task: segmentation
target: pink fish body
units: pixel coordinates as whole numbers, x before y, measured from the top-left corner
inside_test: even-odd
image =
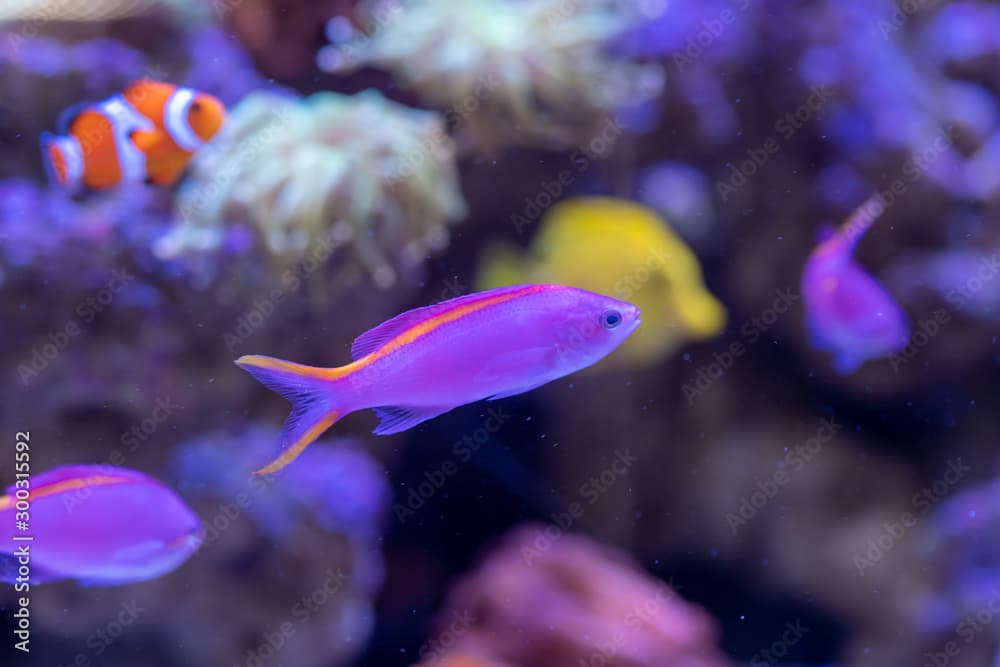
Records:
[[[16,488],[12,486],[0,500],[0,578],[12,583],[17,573],[17,548],[27,547],[30,551],[30,583],[36,583],[65,579],[76,579],[88,584],[113,585],[155,578],[178,567],[198,549],[202,541],[203,527],[198,518],[172,490],[159,482],[136,471],[104,465],[74,465],[56,468],[31,478],[27,530],[19,531],[16,526],[17,508]],[[30,535],[30,541],[14,539]]]
[[[811,254],[803,271],[801,287],[806,314],[806,322],[813,346],[833,354],[835,369],[842,374],[853,373],[867,360],[888,356],[902,349],[908,342],[909,330],[904,313],[882,284],[853,259],[853,251],[859,240],[883,211],[880,203],[873,198],[860,207],[840,228],[819,244]]]
[[[381,420],[375,434],[398,433],[461,405],[483,399],[497,399],[522,393],[596,363],[620,345],[640,324],[639,311],[634,305],[584,290],[555,285],[522,285],[485,291],[406,312],[361,335],[352,345],[352,363],[337,368],[317,368],[257,355],[240,357],[236,363],[292,402],[294,407],[282,433],[278,457],[258,473],[279,471],[342,416],[355,411],[373,408]]]

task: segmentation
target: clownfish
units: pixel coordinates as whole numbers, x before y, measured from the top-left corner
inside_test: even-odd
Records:
[[[147,169],[149,181],[158,185],[170,185],[177,181],[193,155],[219,131],[225,119],[225,108],[220,100],[211,95],[165,83],[144,79],[132,85],[124,94],[125,99],[144,116],[153,122],[156,132],[139,131],[132,137],[136,144],[147,156]]]
[[[143,182],[159,185],[170,185],[177,181],[195,152],[218,132],[225,118],[225,108],[216,97],[189,89],[150,80],[140,80],[123,92],[96,103],[78,105],[67,110],[60,119],[58,136],[44,132],[41,139],[44,163],[51,179],[71,191],[107,189],[128,182]]]

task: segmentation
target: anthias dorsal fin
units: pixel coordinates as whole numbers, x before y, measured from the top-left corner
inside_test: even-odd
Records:
[[[485,291],[454,298],[433,305],[412,309],[397,316],[360,335],[352,344],[351,353],[352,359],[356,361],[376,351],[389,342],[412,328],[450,313],[459,316],[476,309],[477,305],[485,306],[489,304],[514,298],[540,286],[526,285],[518,285]]]
[[[870,197],[849,216],[841,226],[839,232],[843,238],[849,250],[853,250],[860,240],[864,236],[874,223],[885,212],[885,207],[877,194]]]
[[[132,481],[149,481],[148,477],[136,471],[102,464],[76,464],[57,467],[31,477],[31,485],[32,493],[36,496],[47,495],[51,492],[73,482],[87,480],[108,483],[118,483]],[[15,493],[16,485],[12,485],[5,491],[9,495]]]
[[[826,242],[827,241],[837,234],[838,230],[834,224],[828,222],[820,225],[816,231],[815,236],[815,241],[817,244]]]

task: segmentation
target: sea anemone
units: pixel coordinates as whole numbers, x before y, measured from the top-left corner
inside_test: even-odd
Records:
[[[445,133],[443,119],[438,114],[410,109],[387,100],[371,89],[353,96],[324,92],[302,100],[262,92],[250,95],[233,110],[220,136],[194,160],[191,176],[175,199],[182,223],[156,246],[159,256],[174,256],[191,249],[212,249],[223,244],[228,231],[248,222],[270,255],[282,266],[308,258],[326,258],[341,247],[351,246],[355,260],[370,274],[376,285],[385,289],[396,282],[396,266],[412,266],[423,260],[428,251],[446,245],[448,224],[464,216],[466,207],[459,189],[452,142]]]
[[[162,8],[189,18],[194,15],[203,16],[207,14],[202,3],[189,0],[62,0],[56,3],[49,0],[15,0],[0,5],[0,21],[24,20],[35,26],[54,21],[88,22],[101,21],[109,21],[142,15]]]
[[[366,34],[352,32],[339,17],[330,22],[327,32],[333,43],[318,54],[319,66],[326,71],[341,72],[368,65],[389,70],[400,82],[416,90],[430,104],[446,110],[450,130],[465,124],[475,145],[488,149],[503,143],[532,143],[571,144],[586,136],[616,108],[656,94],[663,83],[659,65],[644,65],[610,55],[604,47],[633,21],[633,14],[606,0],[469,0],[459,3],[443,0],[415,0],[390,4],[370,0],[359,6]]]

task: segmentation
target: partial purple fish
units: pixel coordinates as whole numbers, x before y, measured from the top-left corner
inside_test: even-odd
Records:
[[[9,583],[17,582],[19,566],[28,560],[31,584],[74,578],[86,585],[117,585],[156,578],[176,569],[201,546],[203,530],[200,520],[173,491],[161,483],[137,471],[101,465],[74,465],[60,467],[30,478],[27,517],[19,514],[17,487],[12,486],[0,500],[0,578]],[[14,539],[31,535],[31,541]],[[22,529],[17,522],[26,521]]]
[[[866,361],[888,356],[904,348],[909,340],[909,329],[904,313],[880,282],[853,260],[853,252],[858,242],[885,209],[877,197],[872,197],[853,214],[841,227],[818,245],[811,254],[803,271],[801,287],[806,314],[806,321],[812,345],[833,355],[835,369],[843,376],[854,372]]]

